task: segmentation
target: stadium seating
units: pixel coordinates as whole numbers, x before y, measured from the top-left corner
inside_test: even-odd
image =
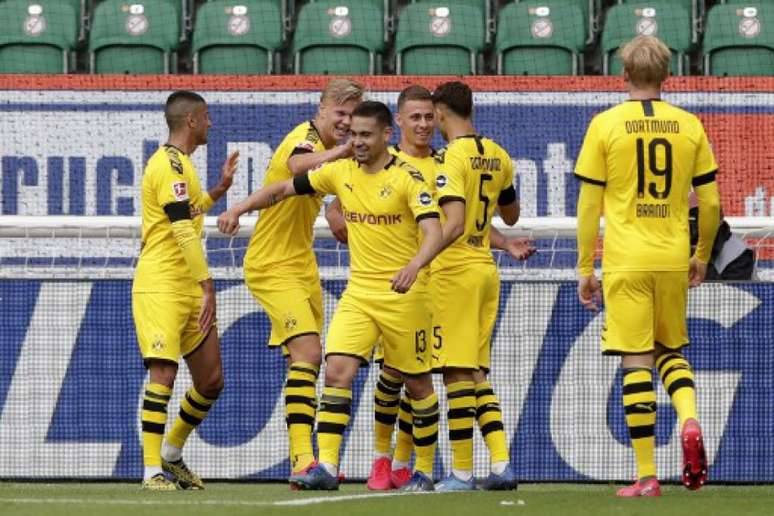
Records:
[[[154,74],[170,72],[170,54],[176,49],[180,32],[177,14],[174,7],[166,0],[146,0],[128,5],[125,0],[106,0],[95,6],[89,44],[90,60],[90,72],[95,73],[127,73]]]
[[[682,5],[691,16],[692,30],[692,42],[695,43],[698,41],[699,31],[705,11],[705,0],[675,0],[671,3],[675,4]],[[638,3],[642,0],[618,0],[618,3]]]
[[[580,55],[584,45],[586,27],[578,21],[583,19],[579,5],[560,4],[556,5],[542,1],[510,3],[500,11],[496,41],[497,73],[511,75],[577,75],[580,69]]]
[[[608,10],[601,38],[601,49],[603,57],[603,73],[607,75],[619,75],[623,69],[620,60],[614,53],[623,44],[640,34],[658,36],[674,53],[671,63],[671,74],[676,75],[683,75],[687,69],[685,57],[691,46],[691,25],[690,16],[684,7],[669,0],[652,0],[648,1],[615,5]]]
[[[704,60],[704,73],[708,75],[731,76],[743,76],[774,75],[774,27],[767,23],[774,23],[774,5],[757,2],[755,7],[739,5],[717,5],[708,12],[703,46]]]
[[[446,2],[438,2],[435,0],[411,0],[414,2],[418,2],[427,4],[448,5],[467,5],[481,10],[482,15],[485,19],[486,33],[486,42],[489,43],[495,32],[495,20],[497,0],[446,0]]]
[[[557,8],[567,6],[576,6],[581,9],[583,20],[588,20],[587,27],[587,43],[592,43],[596,29],[597,14],[601,11],[601,0],[544,0],[541,4],[545,6]],[[518,3],[530,2],[532,0],[515,0]]]
[[[76,46],[78,35],[78,25],[77,12],[70,3],[53,0],[37,0],[33,2],[26,0],[10,0],[0,3],[0,73],[66,73],[69,69],[69,53]]]
[[[274,53],[282,45],[282,17],[278,3],[273,0],[219,0],[202,5],[197,12],[192,48],[194,67],[194,73],[217,74],[260,74],[271,73],[274,67]]]
[[[381,0],[336,0],[334,1],[320,1],[306,4],[300,9],[292,46],[295,73],[312,74],[373,74],[379,72],[384,42],[384,19],[383,4]]]
[[[484,19],[479,8],[468,5],[437,2],[435,3],[416,3],[405,6],[399,15],[395,44],[396,70],[398,74],[418,74],[431,75],[446,74],[459,75],[476,74],[479,68],[478,57],[485,44],[485,34]]]

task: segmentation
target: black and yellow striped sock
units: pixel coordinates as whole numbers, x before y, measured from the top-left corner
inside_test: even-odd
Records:
[[[448,411],[449,439],[452,452],[453,466],[454,470],[473,471],[473,431],[475,422],[476,408],[475,385],[473,381],[459,381],[447,385]]]
[[[656,364],[663,386],[668,393],[679,419],[681,428],[688,419],[697,419],[696,397],[693,371],[689,363],[680,351],[671,351],[657,358]]]
[[[299,472],[310,465],[314,460],[312,444],[312,432],[314,425],[317,405],[316,392],[316,385],[319,369],[316,365],[303,362],[292,362],[289,368],[285,386],[285,408],[286,424],[288,429],[289,451],[293,473]]]
[[[623,402],[626,422],[629,430],[631,444],[635,454],[639,479],[656,476],[656,471],[654,459],[655,437],[656,407],[656,395],[653,387],[652,376],[652,370],[648,368],[628,368],[623,370]]]
[[[490,460],[493,464],[502,462],[507,463],[510,461],[509,450],[503,424],[502,413],[499,401],[493,390],[491,383],[486,380],[475,385],[476,403],[476,418],[483,438],[484,438],[490,454]]]
[[[408,464],[410,460],[413,449],[413,420],[411,402],[404,390],[400,400],[398,414],[398,431],[395,448],[393,454],[393,461],[403,464]]]
[[[167,441],[172,445],[178,448],[182,448],[191,432],[195,428],[201,423],[216,400],[204,396],[197,392],[195,388],[191,387],[186,393],[180,403],[179,413],[172,428],[167,437]]]
[[[383,370],[382,369],[377,382],[374,397],[374,415],[375,419],[374,434],[374,447],[377,454],[384,455],[388,455],[391,448],[392,436],[396,420],[398,415],[400,395],[402,386],[402,380],[394,376]]]
[[[438,437],[439,409],[437,394],[433,393],[422,400],[411,400],[413,422],[413,443],[416,455],[415,471],[419,471],[432,478],[433,467]]]
[[[339,454],[344,432],[350,420],[352,394],[351,389],[336,388],[326,386],[323,391],[318,414],[317,434],[320,462],[337,466],[339,462]]]
[[[156,383],[148,383],[145,388],[142,411],[142,438],[144,467],[161,467],[161,449],[167,416],[167,406],[171,397],[172,388]]]

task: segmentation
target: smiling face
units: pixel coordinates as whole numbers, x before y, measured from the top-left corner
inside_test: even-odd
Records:
[[[429,146],[432,139],[435,127],[435,112],[432,101],[428,100],[407,100],[401,107],[400,111],[396,117],[396,121],[401,130],[401,139],[411,145],[419,147],[425,147]]]
[[[349,132],[352,121],[352,112],[359,103],[359,100],[350,100],[340,104],[333,99],[326,99],[321,102],[317,119],[318,123],[318,129],[321,133],[321,137],[325,140],[336,142],[340,142],[345,139]]]
[[[354,116],[352,120],[350,131],[350,135],[353,145],[354,157],[359,163],[369,165],[374,163],[381,155],[385,153],[392,134],[392,127],[381,125],[376,117]]]

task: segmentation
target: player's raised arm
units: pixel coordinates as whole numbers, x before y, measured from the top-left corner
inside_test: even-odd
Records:
[[[222,166],[220,182],[214,187],[207,192],[202,208],[202,212],[206,212],[226,193],[233,183],[233,178],[238,167],[239,159],[239,151],[235,151],[229,156]]]
[[[282,201],[283,199],[306,192],[298,192],[295,185],[296,183],[303,184],[308,184],[308,178],[305,174],[287,180],[271,184],[254,192],[249,196],[229,209],[218,217],[218,228],[223,234],[233,235],[239,230],[239,217],[245,213],[256,210],[265,209]]]
[[[352,143],[348,141],[327,150],[316,152],[295,153],[290,156],[287,162],[289,171],[295,176],[311,170],[325,163],[352,156]]]

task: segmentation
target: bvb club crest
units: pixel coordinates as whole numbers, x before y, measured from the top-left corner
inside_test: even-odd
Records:
[[[383,185],[379,193],[379,197],[382,199],[386,199],[391,195],[393,190],[392,189],[390,185]]]
[[[297,320],[292,313],[288,313],[285,318],[284,325],[286,331],[290,331],[294,329],[297,325]]]

